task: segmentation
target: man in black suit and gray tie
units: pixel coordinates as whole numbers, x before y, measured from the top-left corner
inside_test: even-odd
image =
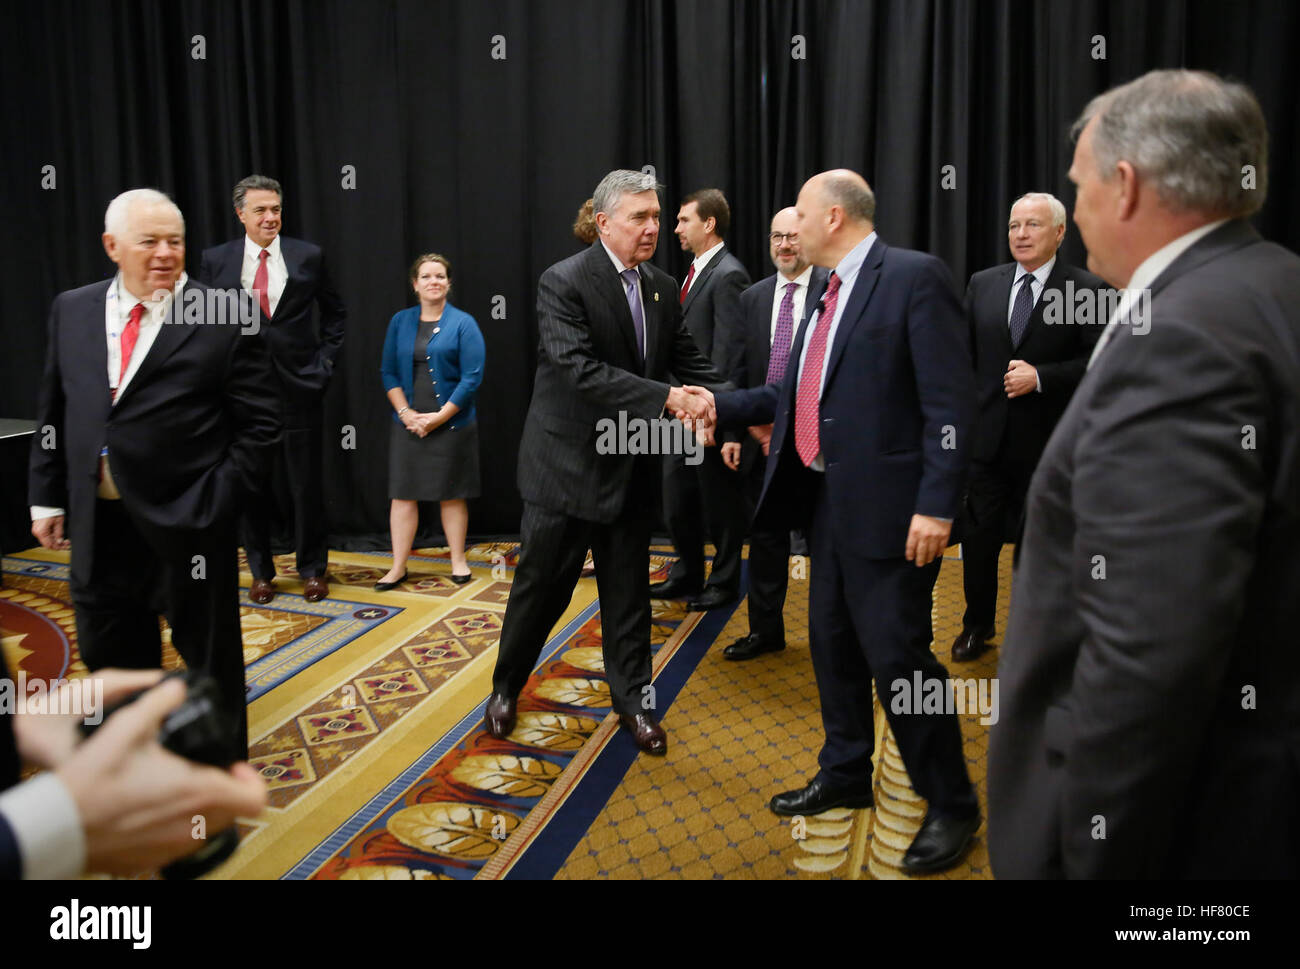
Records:
[[[966,604],[962,631],[951,649],[954,661],[970,661],[985,653],[994,634],[999,556],[1003,542],[1015,542],[1030,477],[1053,429],[1083,374],[1101,327],[1076,323],[1077,298],[1093,296],[1104,283],[1092,274],[1058,260],[1057,253],[1065,234],[1065,207],[1048,193],[1027,193],[1013,203],[1008,221],[1008,240],[1014,262],[974,273],[964,300],[974,356],[980,408],[976,426],[962,540],[963,576]]]
[[[990,734],[988,847],[998,878],[1300,878],[1300,668],[1295,659],[1300,591],[1300,257],[1259,237],[1246,220],[1262,207],[1268,187],[1268,136],[1263,112],[1250,89],[1201,71],[1158,70],[1092,99],[1074,128],[1078,139],[1069,176],[1078,188],[1074,216],[1088,250],[1088,268],[1123,291],[1083,378],[1041,457],[1029,493],[1008,632],[1000,657],[1001,713]]]
[[[506,611],[486,720],[491,735],[504,739],[516,725],[516,698],[530,675],[548,635],[565,610],[590,547],[595,563],[600,601],[604,659],[613,707],[642,750],[664,755],[667,737],[654,716],[650,642],[650,605],[645,569],[655,480],[659,477],[657,458],[631,445],[635,435],[608,447],[609,425],[650,427],[650,438],[671,430],[671,414],[686,410],[703,417],[707,409],[699,399],[666,382],[669,372],[689,381],[730,387],[698,347],[683,323],[673,278],[648,263],[658,241],[660,208],[654,176],[618,169],[604,177],[593,194],[599,236],[590,248],[548,268],[538,283],[539,350],[534,389],[520,448],[517,479],[524,502],[520,556]]]
[[[778,272],[746,289],[740,296],[741,324],[727,367],[727,376],[739,387],[747,388],[780,383],[784,379],[794,333],[826,287],[827,270],[810,265],[799,244],[797,210],[793,206],[780,210],[772,219],[769,239],[771,259]],[[789,579],[790,529],[756,520],[751,528],[747,594],[749,633],[723,649],[728,660],[742,660],[785,649],[783,610]],[[773,425],[752,426],[743,443],[721,445],[725,455],[729,448],[741,451],[738,462],[752,508],[757,508],[764,478]]]
[[[693,595],[686,608],[698,612],[725,605],[737,599],[745,528],[742,482],[737,474],[740,434],[730,430],[721,438],[732,445],[723,452],[712,448],[705,450],[699,464],[688,464],[680,454],[664,457],[664,517],[678,556],[666,580],[651,586],[651,595],[659,599]],[[730,210],[724,194],[716,189],[701,189],[686,196],[679,209],[676,232],[683,250],[695,254],[679,294],[685,325],[700,348],[721,372],[726,368],[726,356],[741,325],[739,295],[751,283],[746,269],[723,242],[730,225]],[[716,548],[707,585],[704,580],[705,526]]]
[[[333,285],[319,245],[282,236],[282,192],[279,182],[264,175],[250,175],[234,186],[234,212],[247,231],[243,237],[203,251],[199,279],[214,287],[256,293],[262,311],[261,331],[269,349],[275,376],[274,387],[284,416],[284,435],[274,478],[284,477],[292,496],[298,572],[304,583],[303,597],[313,602],[328,596],[328,532],[322,497],[323,399],[344,337],[345,307]],[[249,498],[243,511],[243,539],[253,580],[248,596],[255,603],[266,604],[274,598],[275,565],[271,554],[270,517],[275,492],[269,479],[265,487]],[[319,309],[319,322],[313,320],[313,305]]]

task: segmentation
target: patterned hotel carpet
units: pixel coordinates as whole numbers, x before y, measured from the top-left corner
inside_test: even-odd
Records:
[[[822,734],[816,686],[807,649],[807,579],[794,578],[785,605],[788,649],[745,662],[725,661],[720,649],[749,630],[744,605],[731,616],[715,647],[704,657],[664,720],[670,743],[667,759],[639,758],[556,877],[568,879],[599,878],[904,878],[898,864],[924,816],[925,803],[912,792],[902,762],[877,702],[875,810],[838,810],[807,819],[802,829],[768,811],[767,802],[774,793],[803,786],[815,773]],[[987,679],[996,676],[997,649],[966,665],[950,662],[950,645],[960,631],[963,604],[961,560],[950,556],[943,563],[934,596],[934,651],[953,677]],[[960,716],[967,766],[983,807],[986,803],[987,729],[976,712]],[[932,878],[991,879],[983,824],[963,865]],[[1006,547],[1000,565],[998,632],[1005,630],[1012,549]]]
[[[426,550],[412,564],[413,580],[397,591],[375,595],[370,586],[388,567],[383,556],[337,553],[330,557],[331,598],[314,605],[302,599],[285,557],[274,603],[256,607],[240,592],[250,704],[251,760],[271,786],[271,808],[246,826],[241,850],[214,877],[229,878],[808,877],[898,877],[896,864],[923,812],[888,736],[877,769],[877,810],[830,812],[795,830],[764,807],[772,792],[801,784],[814,769],[821,724],[807,651],[806,580],[796,575],[787,604],[788,651],[747,663],[724,662],[720,647],[745,631],[745,608],[687,615],[680,603],[655,603],[655,686],[671,745],[667,759],[641,757],[611,716],[603,675],[595,581],[582,580],[520,701],[520,725],[508,740],[497,743],[483,731],[482,714],[517,545],[478,546],[470,553],[477,580],[463,587],[450,583],[444,550]],[[80,675],[63,555],[35,550],[5,558],[6,588],[0,590],[0,624],[6,659],[32,676]],[[946,560],[936,592],[936,639],[942,656],[960,626],[960,561]],[[983,790],[985,730],[974,715],[961,717],[972,776]],[[989,878],[982,840],[964,866],[946,877]],[[997,661],[993,653],[953,675],[991,676]],[[651,555],[650,574],[663,574],[666,557]],[[163,665],[180,665],[168,644]]]

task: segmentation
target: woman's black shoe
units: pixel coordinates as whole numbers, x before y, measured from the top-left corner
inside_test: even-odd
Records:
[[[409,570],[403,573],[397,580],[390,582],[385,582],[381,581],[374,584],[374,591],[378,592],[389,591],[408,579]]]
[[[472,573],[461,575],[454,574],[450,575],[450,580],[459,585],[463,585],[468,583],[474,578]]]

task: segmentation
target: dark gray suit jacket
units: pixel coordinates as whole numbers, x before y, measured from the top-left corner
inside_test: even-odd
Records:
[[[643,367],[636,344],[634,326],[621,280],[599,239],[591,247],[552,266],[543,273],[538,284],[539,355],[533,393],[519,452],[518,485],[524,500],[585,520],[610,523],[622,512],[636,463],[636,455],[598,453],[599,422],[606,417],[618,424],[621,410],[629,418],[651,419],[660,417],[670,389],[669,372],[688,383],[722,389],[731,387],[700,350],[682,322],[675,280],[649,263],[639,265],[645,314],[647,356]],[[648,463],[642,473],[650,473],[657,465]]]
[[[1031,314],[1020,344],[1013,347],[1008,322],[1008,307],[1017,264],[1012,262],[975,273],[969,281],[965,302],[974,356],[980,409],[972,455],[975,460],[992,461],[1005,436],[1027,456],[1027,466],[1032,467],[1085,371],[1087,361],[1105,322],[1076,323],[1069,294],[1093,292],[1105,286],[1102,280],[1087,271],[1066,264],[1058,257]],[[1009,360],[1022,359],[1036,367],[1043,390],[1007,399],[1003,381]],[[1043,315],[1050,300],[1060,300],[1059,306],[1071,309],[1059,322],[1047,322]]]
[[[687,328],[699,347],[721,371],[727,365],[726,354],[742,325],[739,296],[750,284],[750,278],[744,266],[724,245],[692,282],[691,288],[681,306]]]
[[[1040,459],[1028,496],[1026,524],[1000,666],[1000,718],[992,728],[989,771],[989,845],[997,877],[1300,877],[1300,675],[1295,639],[1300,619],[1300,257],[1261,239],[1245,221],[1232,221],[1199,240],[1154,281],[1149,332],[1121,325],[1087,372]]]

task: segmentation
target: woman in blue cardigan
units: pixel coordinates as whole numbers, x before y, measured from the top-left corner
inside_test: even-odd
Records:
[[[411,283],[421,305],[400,311],[390,320],[383,350],[382,373],[386,394],[394,412],[389,465],[393,567],[374,587],[377,592],[389,590],[407,579],[407,563],[418,524],[418,501],[438,501],[452,562],[451,580],[461,585],[473,578],[464,555],[468,518],[467,499],[479,496],[479,448],[474,400],[483,376],[485,345],[474,318],[446,301],[452,284],[449,260],[435,252],[418,256],[410,271]]]

